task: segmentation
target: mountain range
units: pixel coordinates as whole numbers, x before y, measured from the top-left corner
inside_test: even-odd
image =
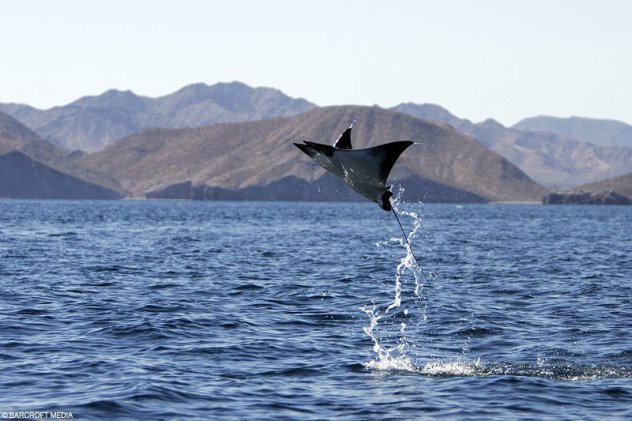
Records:
[[[124,197],[117,187],[118,183],[108,175],[99,173],[72,160],[68,152],[42,139],[33,131],[12,117],[0,112],[0,197],[25,198],[107,199],[114,199]]]
[[[526,120],[510,128],[505,127],[492,119],[475,124],[468,120],[459,118],[439,106],[431,104],[416,104],[406,103],[392,109],[424,119],[443,122],[451,125],[462,132],[471,135],[484,146],[499,153],[521,169],[537,182],[550,188],[571,188],[576,186],[622,175],[632,170],[632,126],[617,122],[619,126],[628,126],[630,135],[626,139],[621,138],[617,146],[602,146],[573,138],[562,132],[535,131],[519,129]],[[580,128],[589,121],[593,128],[593,133],[597,133],[599,124],[603,123],[603,133],[611,133],[612,121],[575,118],[569,121],[576,122]]]
[[[578,117],[562,118],[547,116],[538,116],[524,119],[515,124],[512,128],[523,131],[548,132],[600,146],[611,146],[632,147],[632,126],[613,120],[595,119]]]
[[[306,139],[329,142],[354,119],[362,121],[354,130],[355,147],[365,147],[393,139],[414,139],[418,144],[402,156],[390,180],[406,189],[404,199],[413,200],[463,202],[537,200],[546,191],[508,161],[448,125],[425,121],[404,114],[375,107],[326,107],[314,109],[294,117],[279,117],[251,122],[217,124],[198,128],[178,129],[149,129],[127,137],[96,153],[66,152],[45,140],[6,114],[1,122],[3,132],[16,134],[0,137],[0,160],[12,159],[12,154],[19,154],[28,174],[20,184],[29,185],[38,182],[38,175],[30,170],[35,166],[46,166],[61,175],[84,180],[96,189],[101,189],[105,199],[113,196],[214,199],[355,200],[356,196],[337,179],[298,153],[291,142]],[[4,187],[0,196],[15,197],[15,189]],[[59,197],[74,197],[71,193]]]
[[[180,197],[203,196],[207,198],[241,198],[245,192],[262,199],[272,193],[277,199],[325,199],[331,196],[340,198],[340,191],[347,192],[334,177],[326,176],[322,168],[299,155],[291,142],[305,139],[329,143],[354,119],[364,122],[354,128],[355,147],[368,147],[394,139],[415,139],[419,144],[402,156],[392,175],[393,179],[404,186],[407,198],[443,201],[537,200],[545,190],[528,178],[524,173],[497,154],[487,150],[472,139],[463,135],[450,126],[425,121],[399,113],[374,107],[341,106],[317,108],[292,118],[277,118],[237,124],[222,124],[190,129],[152,129],[130,136],[99,152],[78,157],[79,164],[110,175],[120,181],[120,188],[132,196],[172,197],[177,193]],[[318,185],[318,189],[310,188],[311,183]]]
[[[294,116],[316,106],[305,100],[290,98],[279,90],[268,88],[252,88],[240,82],[220,83],[210,86],[201,83],[189,85],[171,94],[156,98],[139,96],[130,91],[109,90],[99,96],[87,96],[64,106],[41,110],[22,104],[0,104],[0,110],[16,118],[50,142],[69,150],[82,150],[88,152],[99,150],[126,136],[148,128],[182,128],[199,127],[217,123],[259,120],[279,116]]]
[[[457,117],[438,105],[405,103],[388,110],[377,107],[319,107],[303,99],[294,99],[272,88],[252,88],[242,83],[232,82],[213,85],[194,84],[159,98],[141,97],[129,91],[111,90],[97,96],[84,97],[68,105],[42,110],[20,104],[0,104],[0,137],[0,173],[5,183],[0,185],[0,196],[17,197],[16,179],[8,174],[21,174],[22,187],[51,178],[74,193],[65,196],[48,184],[43,192],[31,191],[27,197],[72,197],[82,191],[106,197],[159,197],[213,199],[225,199],[349,200],[355,198],[337,179],[326,174],[320,167],[301,159],[290,143],[304,139],[329,143],[354,120],[355,147],[362,147],[393,140],[412,139],[420,143],[403,155],[393,174],[394,179],[403,186],[409,199],[431,201],[538,201],[547,190],[541,186],[568,188],[620,176],[632,169],[632,146],[602,146],[575,139],[568,130],[542,131],[529,118],[508,129],[492,119],[477,124]],[[625,130],[625,123],[590,119],[594,138],[608,139],[615,138],[613,124]],[[619,130],[616,141],[600,142],[604,144],[630,145],[624,130]],[[586,124],[586,119],[575,119],[564,124]],[[70,179],[85,184],[70,188]],[[601,121],[605,125],[600,138],[598,126]]]

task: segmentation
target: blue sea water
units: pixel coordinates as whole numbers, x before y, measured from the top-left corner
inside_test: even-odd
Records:
[[[22,411],[66,411],[85,419],[632,419],[632,207],[503,205],[440,205],[398,204],[399,213],[423,271],[416,269],[393,215],[369,203],[281,203],[154,201],[0,201],[0,418]]]

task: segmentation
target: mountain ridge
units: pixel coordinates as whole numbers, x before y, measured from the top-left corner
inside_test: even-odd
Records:
[[[72,134],[68,148],[74,146],[94,152],[99,151],[129,136],[158,128],[198,128],[225,122],[238,122],[264,120],[286,115],[299,115],[317,107],[306,100],[291,98],[274,88],[253,88],[240,82],[210,84],[196,83],[185,86],[169,94],[153,98],[138,95],[131,91],[111,89],[99,95],[85,96],[65,105],[43,110],[20,104],[0,104],[0,109],[10,110],[16,117],[29,120],[42,131],[49,133],[49,137]],[[624,174],[632,165],[632,148],[594,145],[576,140],[566,135],[506,127],[491,118],[477,124],[456,116],[446,109],[436,104],[417,104],[401,103],[390,110],[453,128],[475,139],[479,144],[502,155],[536,181],[551,188],[568,188]],[[43,164],[74,174],[84,174],[91,182],[101,182],[121,192],[127,191],[117,180],[82,163],[83,152],[68,153],[67,149],[54,149],[31,142],[32,151],[26,153]],[[27,133],[22,129],[25,140],[33,137],[36,133]],[[614,121],[594,120],[609,123]]]
[[[497,152],[522,169],[532,178],[545,186],[553,188],[567,188],[623,174],[632,167],[632,148],[617,146],[601,146],[579,141],[567,136],[553,133],[521,130],[506,127],[491,118],[475,124],[467,120],[458,118],[441,107],[430,104],[417,104],[407,103],[391,108],[427,120],[439,118],[441,122],[451,125],[461,131],[472,136],[484,146]]]
[[[43,140],[37,134],[14,118],[0,111],[0,196],[5,197],[34,198],[60,198],[113,199],[123,197],[116,182],[106,175],[100,174],[73,161],[68,157],[67,152],[58,147]]]
[[[424,121],[404,114],[375,107],[339,106],[316,108],[294,117],[284,117],[241,123],[225,123],[190,129],[151,129],[128,137],[98,152],[78,157],[82,164],[113,175],[133,197],[154,196],[162,191],[169,195],[183,186],[201,190],[184,191],[183,195],[187,197],[203,191],[238,191],[281,183],[292,184],[290,177],[310,183],[322,181],[334,190],[334,181],[321,180],[325,173],[323,169],[309,160],[302,159],[291,142],[303,140],[331,143],[355,119],[353,139],[363,139],[362,143],[354,140],[354,147],[369,147],[379,143],[407,138],[414,138],[421,143],[403,154],[393,172],[393,179],[405,180],[415,176],[480,197],[480,201],[497,200],[539,200],[545,189],[533,182],[524,173],[494,152],[488,150],[449,126]]]
[[[574,116],[566,118],[540,115],[526,118],[513,125],[512,128],[524,131],[545,132],[554,133],[561,136],[566,136],[581,142],[590,143],[599,146],[607,146],[632,147],[632,126],[620,121],[608,119],[600,119]]]
[[[155,127],[164,128],[198,127],[223,122],[235,122],[296,115],[316,106],[301,98],[292,98],[277,89],[260,87],[254,88],[240,82],[220,83],[211,86],[201,83],[188,85],[172,93],[154,98],[137,95],[131,91],[108,90],[99,95],[82,97],[68,104],[43,110],[21,104],[0,104],[0,110],[9,114],[31,128],[45,139],[66,149],[93,152],[111,144],[124,137],[142,130]]]

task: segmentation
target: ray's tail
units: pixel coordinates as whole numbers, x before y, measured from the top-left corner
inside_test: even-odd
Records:
[[[394,207],[391,205],[391,210],[396,219],[399,226],[401,230],[405,240],[407,248],[414,260],[417,267],[418,268],[427,284],[428,287],[432,288],[432,285],[429,279],[426,275],[418,260],[415,255],[409,238],[405,231],[398,215]]]

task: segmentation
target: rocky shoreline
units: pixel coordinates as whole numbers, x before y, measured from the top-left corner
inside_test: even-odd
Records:
[[[632,205],[632,200],[626,196],[611,190],[606,191],[596,192],[551,192],[542,199],[542,204],[557,205]]]

